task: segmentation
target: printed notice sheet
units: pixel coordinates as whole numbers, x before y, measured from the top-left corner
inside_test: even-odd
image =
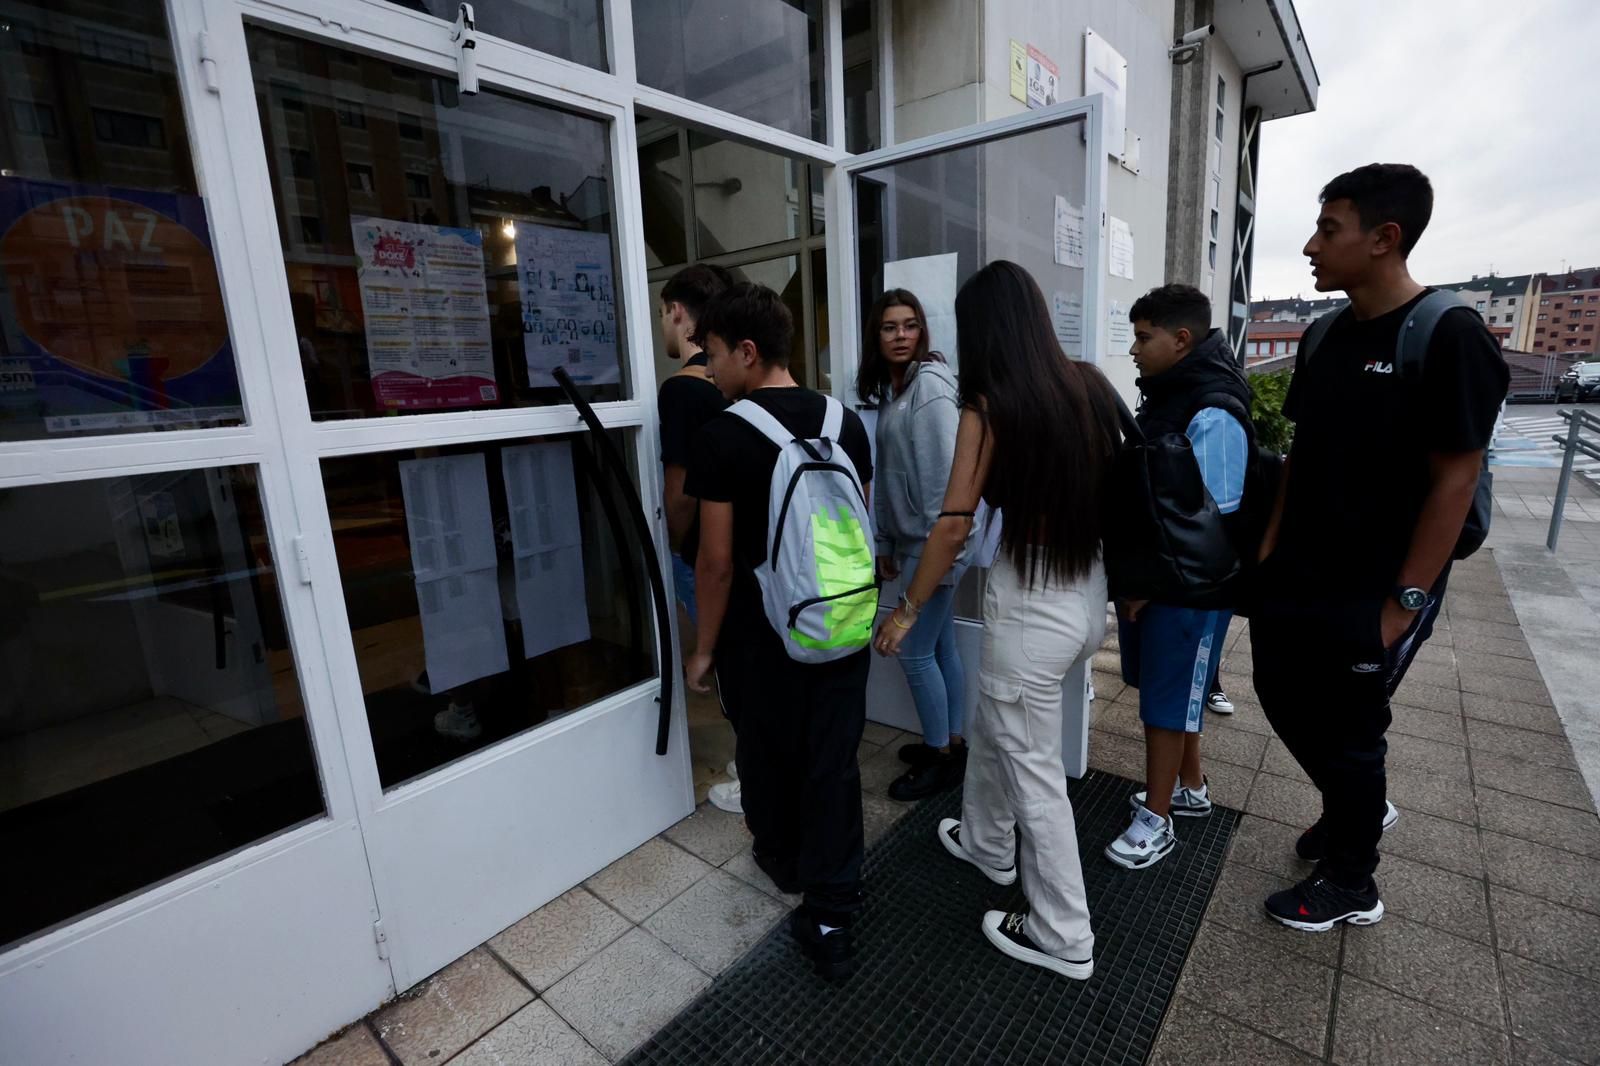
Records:
[[[1130,227],[1125,220],[1112,216],[1108,219],[1109,245],[1109,273],[1113,276],[1125,278],[1130,280],[1134,279],[1134,243]]]
[[[1082,209],[1068,202],[1065,197],[1058,195],[1054,197],[1054,259],[1058,265],[1082,269],[1085,265],[1084,240],[1084,214]]]
[[[1108,334],[1107,345],[1110,355],[1128,355],[1133,341],[1133,327],[1126,310],[1119,301],[1113,300],[1110,304],[1107,319]]]
[[[570,444],[566,441],[551,441],[504,449],[502,455],[503,475],[510,517],[517,607],[522,626],[525,658],[532,658],[555,649],[588,640],[591,636],[586,592],[577,496]]]
[[[1052,321],[1056,337],[1066,355],[1075,358],[1083,358],[1082,302],[1079,296],[1056,291],[1052,296]]]
[[[578,385],[620,382],[613,261],[610,234],[523,223],[519,227],[515,238],[523,321],[524,346],[530,380],[534,387],[554,386],[553,369],[563,366]]]

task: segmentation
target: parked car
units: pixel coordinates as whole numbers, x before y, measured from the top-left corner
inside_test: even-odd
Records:
[[[1575,402],[1600,401],[1600,363],[1585,363],[1576,365],[1565,373],[1559,380],[1556,387],[1556,402]]]

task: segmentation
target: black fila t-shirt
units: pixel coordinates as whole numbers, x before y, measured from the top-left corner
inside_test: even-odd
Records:
[[[1477,314],[1451,309],[1437,323],[1421,373],[1408,375],[1395,362],[1398,331],[1425,291],[1402,307],[1364,322],[1343,311],[1308,360],[1295,374],[1282,410],[1296,424],[1284,517],[1273,562],[1281,576],[1328,598],[1370,599],[1386,597],[1394,586],[1430,486],[1429,455],[1472,451],[1486,448],[1508,388],[1509,372],[1497,344]]]

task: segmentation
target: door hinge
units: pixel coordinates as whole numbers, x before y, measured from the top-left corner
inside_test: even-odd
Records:
[[[310,586],[313,582],[311,564],[303,535],[296,535],[293,539],[293,547],[299,579],[301,583]]]
[[[389,961],[389,952],[383,920],[379,919],[373,923],[373,933],[379,959],[383,961]]]
[[[210,92],[216,94],[220,93],[216,62],[212,52],[208,31],[199,31],[198,38],[199,60],[206,89]]]

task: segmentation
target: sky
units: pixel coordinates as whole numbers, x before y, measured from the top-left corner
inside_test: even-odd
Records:
[[[1502,276],[1600,265],[1600,86],[1593,77],[1600,54],[1600,1],[1577,0],[1293,0],[1321,81],[1315,112],[1262,124],[1259,166],[1259,195],[1252,300],[1317,296],[1301,249],[1313,231],[1320,189],[1332,176],[1370,162],[1409,162],[1427,173],[1436,192],[1433,219],[1410,258],[1411,273],[1422,283],[1453,282],[1493,272]]]

